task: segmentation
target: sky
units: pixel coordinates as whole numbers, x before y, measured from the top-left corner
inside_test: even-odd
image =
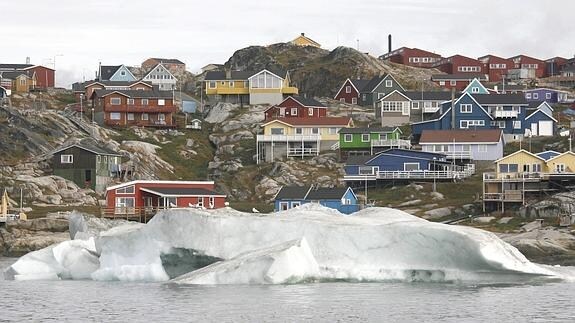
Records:
[[[150,0],[27,0],[27,1],[0,1],[2,36],[0,43],[0,63],[24,63],[29,56],[32,63],[57,68],[56,85],[69,88],[72,82],[93,79],[99,62],[105,65],[124,65],[138,66],[148,57],[177,58],[186,63],[188,71],[195,73],[208,63],[225,63],[235,50],[254,45],[267,45],[291,40],[303,32],[329,50],[339,46],[354,47],[377,57],[387,51],[387,35],[392,33],[394,49],[404,46],[429,50],[447,56],[458,54],[474,57],[490,54],[506,57],[522,54],[544,59],[556,56],[571,57],[575,56],[575,29],[573,25],[574,0],[487,0],[469,1],[447,0],[353,0],[299,0],[283,1],[245,0],[241,1],[229,0],[210,1]]]

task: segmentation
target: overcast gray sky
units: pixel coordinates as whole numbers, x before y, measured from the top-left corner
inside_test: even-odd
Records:
[[[476,57],[489,53],[506,57],[521,53],[544,59],[555,56],[572,57],[575,53],[575,31],[574,24],[575,0],[508,0],[504,1],[410,0],[293,0],[289,1],[227,0],[212,1],[90,0],[29,0],[25,1],[0,1],[2,33],[0,63],[23,63],[28,55],[33,63],[52,66],[56,57],[57,85],[69,87],[72,82],[92,78],[99,62],[111,65],[138,65],[148,57],[177,58],[185,62],[191,72],[196,72],[207,63],[224,63],[236,50],[252,45],[264,45],[292,40],[302,31],[329,50],[341,45],[357,48],[358,40],[360,50],[378,56],[387,51],[387,34],[393,34],[393,48],[405,46],[430,50],[446,56],[457,54]]]

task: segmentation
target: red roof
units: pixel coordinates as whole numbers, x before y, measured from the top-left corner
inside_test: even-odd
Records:
[[[423,130],[420,140],[420,144],[425,143],[495,143],[499,142],[502,136],[502,131],[499,129],[480,129],[474,130],[468,129],[470,130]]]
[[[276,118],[266,123],[267,124],[272,123],[270,122],[278,121],[294,126],[346,126],[350,123],[351,119],[350,117],[322,117],[304,118],[300,118],[294,117],[292,118]]]

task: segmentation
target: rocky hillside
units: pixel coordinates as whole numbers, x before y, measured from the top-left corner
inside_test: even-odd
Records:
[[[302,47],[293,45],[289,43],[280,43],[267,46],[253,46],[238,50],[232,56],[225,64],[226,68],[237,70],[257,70],[265,68],[278,68],[290,71],[293,83],[299,88],[301,93],[316,97],[333,97],[347,77],[356,78],[368,78],[385,73],[391,73],[405,87],[409,89],[420,89],[422,82],[426,88],[436,87],[430,80],[431,74],[439,72],[431,69],[410,68],[406,66],[382,61],[373,56],[348,47],[338,47],[331,51],[313,47]]]

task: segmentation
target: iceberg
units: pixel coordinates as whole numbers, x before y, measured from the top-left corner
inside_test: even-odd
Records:
[[[105,231],[86,233],[90,226],[74,224],[75,236],[85,240],[73,240],[23,256],[8,271],[11,277],[77,279],[136,281],[169,281],[176,284],[273,284],[339,280],[360,281],[435,281],[439,282],[491,280],[495,277],[547,277],[564,279],[565,274],[550,267],[531,263],[515,248],[491,233],[475,228],[434,223],[391,208],[369,208],[348,216],[318,205],[309,204],[291,210],[267,215],[253,215],[228,208],[213,210],[189,209],[175,209],[159,212],[147,225],[120,225]]]

